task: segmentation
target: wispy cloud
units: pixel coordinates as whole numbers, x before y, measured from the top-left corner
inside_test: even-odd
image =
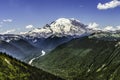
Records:
[[[26,34],[28,32],[20,32],[20,34]]]
[[[14,20],[10,19],[4,19],[3,22],[12,22]]]
[[[35,27],[32,25],[28,25],[24,28],[29,29],[31,29]]]
[[[8,34],[16,31],[16,29],[11,29],[9,30],[8,30],[0,34]]]
[[[118,0],[112,0],[112,1],[102,4],[103,3],[98,3],[97,8],[100,10],[105,10],[113,8],[120,6],[120,1]]]
[[[10,23],[14,20],[10,19],[4,19],[1,21],[0,22],[1,25],[5,23]]]

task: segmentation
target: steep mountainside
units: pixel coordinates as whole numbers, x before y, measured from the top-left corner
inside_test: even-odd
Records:
[[[120,42],[116,40],[110,40],[110,41],[103,39],[99,39],[95,37],[92,37],[95,35],[92,35],[92,36],[80,38],[81,39],[75,39],[67,43],[63,44],[59,46],[48,54],[38,59],[34,60],[33,65],[38,66],[36,67],[41,68],[45,70],[67,79],[72,80],[119,80],[120,78]]]
[[[31,67],[31,66],[17,60],[7,55],[0,53],[0,80],[64,80],[60,78],[44,71],[36,68],[35,67]]]

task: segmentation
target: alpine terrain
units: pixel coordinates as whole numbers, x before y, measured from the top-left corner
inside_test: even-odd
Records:
[[[81,22],[75,19],[68,19],[64,18],[60,18],[56,20],[51,23],[46,25],[42,28],[36,28],[30,31],[25,33],[26,34],[1,34],[0,37],[0,50],[1,52],[5,52],[12,56],[17,58],[18,59],[23,60],[27,62],[31,60],[32,58],[40,56],[42,54],[41,52],[42,50],[46,52],[47,53],[55,48],[59,45],[66,42],[70,41],[71,39],[85,36],[91,34],[90,30],[89,32],[87,27],[88,26],[81,23]]]
[[[25,69],[19,76],[22,75],[22,79],[25,75],[25,79],[29,79],[31,76],[31,74],[35,74],[35,76],[40,73],[39,72],[33,73],[31,73],[32,68],[30,65],[39,68],[39,69],[32,70],[35,71],[41,69],[44,70],[41,75],[46,75],[47,73],[44,74],[44,71],[51,73],[52,74],[68,80],[118,80],[120,79],[119,75],[120,71],[119,69],[120,63],[119,55],[120,51],[119,52],[120,46],[120,35],[119,30],[109,31],[111,30],[106,30],[106,31],[99,29],[93,29],[88,27],[90,26],[82,24],[79,20],[73,19],[60,18],[51,23],[46,25],[42,28],[36,28],[24,34],[1,34],[0,37],[0,50],[1,52],[5,52],[10,55],[16,58],[29,64],[29,65],[19,62],[21,66],[26,68]],[[6,61],[6,64],[9,64],[7,68],[4,70],[9,69],[7,70],[13,69],[14,73],[17,73],[18,69],[22,72],[21,67],[14,70],[14,66],[10,66],[13,65],[10,59],[4,58],[5,59],[0,61]],[[16,79],[16,77],[14,77],[13,73],[9,73],[9,79],[13,79],[12,78]],[[27,68],[28,73],[24,72]],[[14,63],[14,64],[19,66],[18,63]],[[44,78],[47,80],[51,80],[51,78],[49,79]],[[2,77],[4,73],[1,73]],[[5,78],[6,80],[6,76],[2,78]]]
[[[120,0],[0,0],[0,80],[120,80]]]

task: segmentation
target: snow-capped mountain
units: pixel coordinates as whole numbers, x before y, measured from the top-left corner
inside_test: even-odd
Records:
[[[85,33],[86,33],[86,25],[82,24],[79,20],[73,19],[60,18],[58,19],[55,21],[54,21],[50,24],[45,25],[43,28],[37,28],[28,32],[28,33],[25,34],[28,35],[32,37],[47,38],[51,36],[61,37],[66,36],[79,36]]]
[[[82,24],[80,21],[72,18],[68,19],[64,18],[60,18],[56,20],[49,24],[47,24],[42,28],[37,28],[32,30],[27,33],[26,33],[23,35],[25,39],[26,39],[32,44],[37,47],[42,49],[46,51],[49,51],[53,49],[59,45],[63,43],[71,40],[71,39],[80,37],[85,36],[90,34],[90,32],[88,30],[87,25]]]
[[[16,53],[15,58],[18,54],[23,53],[22,58],[26,58],[26,57],[30,59],[31,59],[37,55],[40,55],[41,54],[41,50],[43,50],[47,53],[55,48],[61,44],[69,41],[74,38],[82,37],[83,36],[88,35],[91,33],[89,32],[88,31],[87,26],[81,23],[79,20],[73,19],[60,18],[56,20],[51,23],[46,25],[42,28],[37,28],[30,31],[24,34],[17,35],[13,34],[4,34],[0,35],[0,41],[5,41],[1,43],[0,44],[1,45],[7,44],[3,47],[1,46],[0,49],[5,51],[9,53],[11,53],[12,50],[16,51]],[[10,46],[14,46],[15,48],[11,50]],[[7,50],[5,46],[8,46],[8,48]],[[14,56],[13,54],[10,55]]]
[[[47,24],[42,28],[37,28],[25,33],[26,34],[18,34],[20,35],[12,34],[1,34],[0,37],[0,52],[5,52],[12,56],[17,58],[18,59],[24,60],[28,62],[34,58],[41,55],[42,54],[41,52],[42,50],[46,52],[46,54],[57,47],[58,46],[73,39],[74,38],[79,38],[84,36],[88,36],[88,35],[92,34],[94,35],[88,37],[91,37],[100,39],[109,40],[113,40],[115,41],[119,39],[120,41],[120,31],[117,31],[113,33],[109,32],[105,32],[101,30],[96,30],[88,28],[88,26],[81,23],[79,20],[73,19],[59,18],[61,19],[58,19],[49,24]]]

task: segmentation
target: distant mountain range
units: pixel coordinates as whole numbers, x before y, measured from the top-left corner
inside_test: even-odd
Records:
[[[40,51],[41,53],[41,49],[40,49],[36,47],[31,44],[20,35],[16,35],[12,34],[13,35],[7,34],[3,35],[0,35],[0,50],[1,52],[5,52],[10,55],[11,55],[16,58],[20,60],[26,60],[26,57],[29,57],[31,55],[32,56],[33,55],[37,55],[38,53],[41,54]]]

